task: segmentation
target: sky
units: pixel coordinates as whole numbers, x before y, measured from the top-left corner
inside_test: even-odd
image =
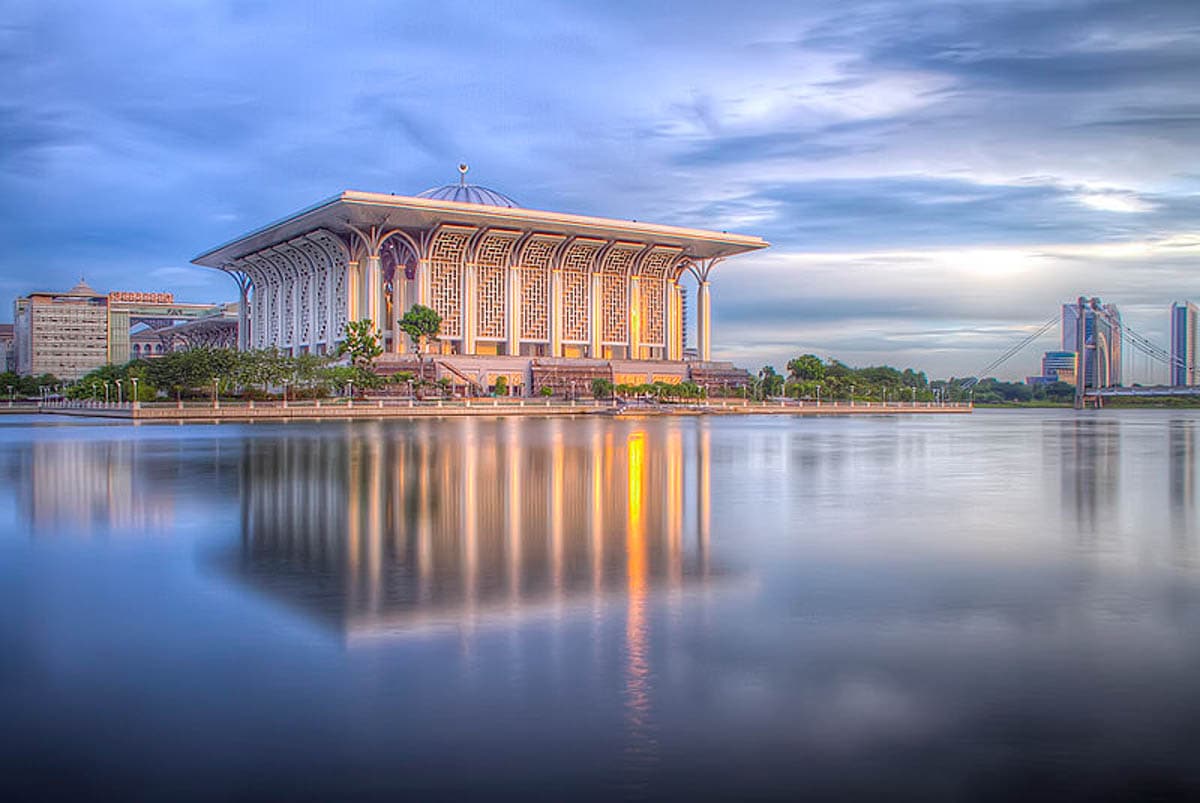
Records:
[[[808,352],[854,364],[913,366],[937,376],[974,374],[1081,293],[1116,303],[1130,326],[1165,345],[1170,302],[1200,294],[1200,1],[1180,0],[779,2],[494,2],[340,3],[0,0],[0,320],[11,320],[11,299],[32,290],[68,288],[82,275],[99,290],[170,290],[183,301],[235,300],[235,284],[219,272],[190,265],[191,257],[222,242],[346,189],[410,194],[456,180],[459,161],[471,164],[471,180],[510,195],[526,207],[734,231],[763,236],[772,248],[725,262],[713,273],[714,355],[753,369]],[[1010,379],[1038,372],[1039,351],[1057,347],[1057,328],[995,373]],[[1125,381],[1164,379],[1139,359]]]

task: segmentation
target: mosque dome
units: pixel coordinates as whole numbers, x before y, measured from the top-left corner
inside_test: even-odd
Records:
[[[466,183],[466,175],[468,168],[466,164],[459,164],[460,179],[458,183],[428,189],[420,193],[416,197],[429,199],[512,208],[520,207],[515,200],[505,195],[489,188],[478,185]]]

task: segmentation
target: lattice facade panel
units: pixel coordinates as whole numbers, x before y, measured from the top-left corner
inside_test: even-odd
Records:
[[[680,250],[659,247],[654,249],[643,258],[640,271],[642,276],[659,277],[667,277],[674,261],[678,258]]]
[[[478,317],[477,336],[484,338],[506,338],[507,296],[506,268],[502,267],[479,265],[477,269],[477,303]]]
[[[665,346],[665,279],[643,276],[639,281],[641,336],[640,340],[643,344],[651,346]]]
[[[577,240],[568,246],[561,260],[561,267],[565,271],[590,273],[595,254],[604,243],[597,240]]]
[[[330,263],[327,254],[315,244],[307,239],[296,242],[296,247],[301,250],[313,266],[316,273],[316,287],[313,302],[316,308],[316,327],[312,334],[311,344],[327,342],[329,323],[329,277]]]
[[[561,331],[562,341],[581,342],[589,342],[590,305],[591,297],[590,289],[591,277],[589,273],[570,271],[563,271],[561,284],[562,292],[562,311],[563,323]]]
[[[429,259],[431,280],[430,297],[432,307],[442,317],[441,337],[451,339],[462,338],[462,301],[463,259],[471,231],[445,230],[438,233],[431,246]]]
[[[331,345],[344,337],[349,311],[349,283],[348,279],[349,261],[344,243],[327,231],[321,230],[310,236],[310,240],[316,243],[325,255],[326,263],[333,274],[333,295],[332,302],[334,309],[334,331],[326,334],[326,342]]]
[[[609,343],[623,343],[628,341],[629,304],[627,279],[624,274],[604,273],[601,277],[601,341]]]
[[[498,231],[487,233],[477,247],[475,256],[477,289],[476,300],[477,319],[476,330],[477,337],[488,339],[504,339],[507,335],[508,299],[507,266],[520,233],[515,231]]]
[[[524,268],[520,268],[521,339],[535,341],[549,341],[549,272],[544,268]]]

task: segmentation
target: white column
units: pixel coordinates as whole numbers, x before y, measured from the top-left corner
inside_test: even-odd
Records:
[[[364,281],[365,317],[369,319],[377,332],[381,332],[383,328],[383,311],[381,257],[377,254],[368,256],[366,262]]]
[[[392,347],[393,353],[402,354],[407,352],[407,345],[404,334],[399,328],[398,323],[405,313],[406,295],[406,288],[405,267],[401,265],[396,265],[394,270],[392,286],[392,318],[390,325],[392,332]]]
[[[521,318],[521,296],[520,273],[519,269],[513,266],[508,266],[507,271],[508,288],[506,310],[506,318],[507,350],[510,355],[519,354],[520,335],[522,323]]]
[[[284,344],[284,329],[285,325],[284,306],[283,302],[285,289],[281,272],[275,285],[274,302],[277,311],[276,316],[277,321],[274,336],[274,345],[278,348],[282,349]]]
[[[701,361],[711,361],[711,316],[710,283],[706,281],[700,281],[697,291],[697,347]]]
[[[422,259],[418,263],[416,273],[416,302],[424,306],[431,306],[431,283],[430,266],[428,261]]]
[[[307,279],[308,283],[309,313],[309,336],[306,342],[310,353],[315,353],[318,333],[319,312],[317,303],[320,280],[320,274],[315,264],[309,262],[305,263],[309,266]]]
[[[359,273],[359,261],[353,260],[348,263],[346,280],[347,284],[347,302],[348,306],[347,315],[347,321],[356,321],[361,318],[362,308],[360,295],[361,291],[361,283]]]
[[[238,315],[238,323],[237,348],[239,352],[247,351],[248,343],[249,310],[248,306],[249,300],[249,285],[244,282],[240,283],[240,293]]]
[[[298,271],[292,266],[293,273],[288,280],[291,298],[291,353],[294,357],[299,353],[300,333],[300,308],[299,297],[300,277]]]
[[[641,335],[640,300],[640,280],[638,276],[633,275],[628,278],[628,316],[628,358],[633,359],[639,359]]]
[[[602,275],[599,271],[591,273],[591,284],[589,318],[590,330],[590,356],[594,359],[600,359],[602,354],[603,312],[603,303],[602,292],[603,286]]]
[[[462,336],[460,344],[463,354],[475,354],[478,312],[477,273],[476,265],[466,264],[463,268],[461,305],[462,309]]]
[[[336,281],[336,264],[326,256],[325,270],[326,274],[326,308],[322,311],[326,316],[326,329],[325,346],[327,354],[332,354],[336,336],[337,314]]]
[[[549,314],[550,346],[551,356],[558,357],[562,355],[562,298],[562,281],[561,270],[556,267],[551,270],[550,283]]]

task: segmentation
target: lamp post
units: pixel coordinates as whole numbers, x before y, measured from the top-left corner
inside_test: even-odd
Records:
[[[132,409],[139,409],[138,383],[139,379],[136,377],[131,377],[132,391]]]
[[[349,379],[347,382],[348,407],[353,407],[353,380]]]
[[[123,381],[122,379],[116,379],[115,382],[117,388],[118,402],[117,402],[120,407],[123,403],[123,389],[122,385]]]
[[[854,400],[855,386],[851,384],[850,389],[850,406],[853,407],[854,405]]]
[[[93,391],[93,402],[97,401],[99,385],[94,382],[92,387]]]
[[[288,389],[288,380],[284,379],[281,383],[282,384],[283,392],[282,404],[283,408],[287,408],[288,406],[287,387]]]
[[[215,376],[212,379],[213,394],[212,395],[212,406],[214,410],[219,408],[219,397],[218,393],[219,389],[219,377]]]
[[[103,384],[105,393],[105,405],[109,404],[110,398],[110,394],[109,390],[110,382],[105,380]]]
[[[914,407],[915,405],[915,396],[916,390],[915,386],[910,388],[911,392],[911,401],[913,405]]]
[[[9,395],[9,405],[10,409],[13,405],[14,399],[14,385],[8,385],[7,387]]]

